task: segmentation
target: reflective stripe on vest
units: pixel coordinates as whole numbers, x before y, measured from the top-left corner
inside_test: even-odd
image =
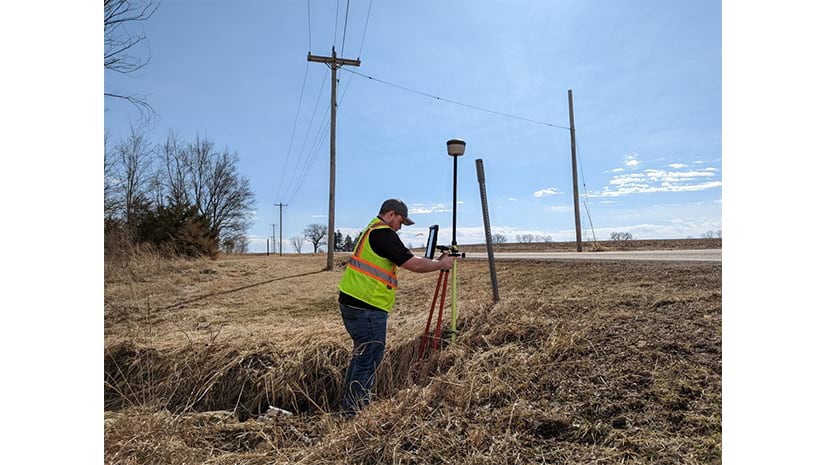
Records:
[[[378,280],[394,289],[398,288],[398,282],[395,274],[391,274],[382,269],[359,257],[351,256],[348,262],[349,267],[370,277]]]
[[[376,229],[389,228],[385,223],[375,223],[367,228],[360,239],[357,249],[348,261],[348,266],[357,271],[377,280],[394,289],[398,287],[397,275],[392,270],[389,272],[368,261],[361,258],[362,252],[365,244],[369,239],[369,234]]]

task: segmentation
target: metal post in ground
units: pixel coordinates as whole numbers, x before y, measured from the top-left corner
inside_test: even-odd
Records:
[[[489,262],[489,267],[493,294],[493,298],[495,303],[499,301],[499,295],[497,278],[494,260],[494,254],[492,242],[487,198],[486,193],[484,168],[482,159],[477,159],[476,164],[477,178],[479,183],[485,231],[486,245]]]

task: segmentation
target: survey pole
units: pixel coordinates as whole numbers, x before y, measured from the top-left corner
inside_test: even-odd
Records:
[[[453,219],[452,232],[451,255],[458,255],[458,247],[456,238],[457,220],[457,177],[458,157],[464,155],[466,143],[460,139],[452,139],[447,142],[448,155],[453,158]],[[451,344],[455,341],[456,332],[457,314],[456,298],[457,290],[457,268],[458,262],[454,260],[452,272],[452,298],[451,321]]]

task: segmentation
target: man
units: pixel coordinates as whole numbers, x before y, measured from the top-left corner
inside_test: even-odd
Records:
[[[451,269],[455,257],[444,254],[437,260],[416,257],[403,245],[396,232],[404,225],[415,224],[408,216],[408,209],[405,203],[397,199],[388,199],[382,204],[377,217],[372,220],[361,234],[339,284],[339,303],[344,324],[354,343],[353,354],[345,376],[344,394],[341,406],[345,415],[353,416],[370,402],[370,391],[375,381],[376,371],[383,357],[385,346],[387,319],[395,301],[395,292],[398,285],[396,271],[399,266],[411,271],[419,273]]]

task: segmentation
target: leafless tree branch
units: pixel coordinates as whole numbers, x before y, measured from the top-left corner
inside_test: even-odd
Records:
[[[159,2],[155,0],[104,0],[104,69],[128,75],[140,69],[149,63],[151,59],[151,52],[143,32],[136,32],[129,29],[131,24],[144,21],[151,17],[159,6]],[[146,101],[145,97],[129,96],[114,92],[104,92],[104,96],[126,100],[135,106],[141,114],[141,119],[148,122],[155,116],[155,111]],[[134,48],[139,44],[143,44],[147,47],[145,57],[136,53]]]

